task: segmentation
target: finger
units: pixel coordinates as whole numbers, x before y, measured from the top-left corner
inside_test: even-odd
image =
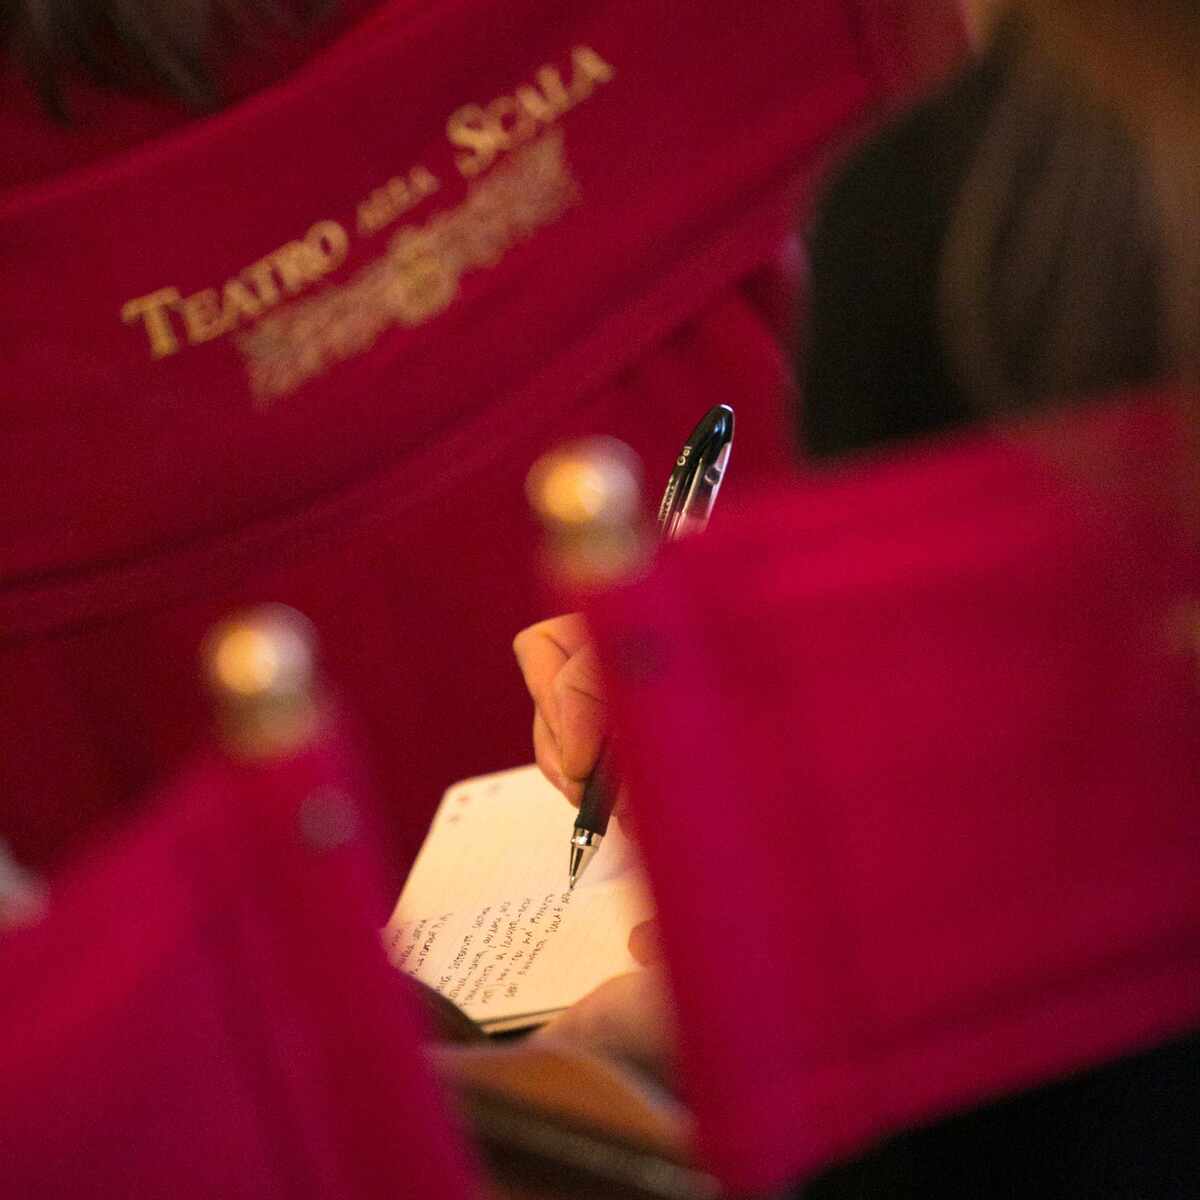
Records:
[[[556,699],[552,690],[554,680],[569,658],[588,641],[586,626],[580,614],[569,614],[546,620],[522,630],[514,639],[513,649],[527,688],[537,708],[541,710],[552,728],[557,729]]]
[[[555,1018],[534,1035],[538,1040],[560,1040],[635,1063],[661,1078],[665,1077],[674,1052],[674,1020],[662,971],[655,968],[635,971],[609,980]]]
[[[583,781],[590,774],[600,755],[606,719],[598,660],[593,646],[589,643],[575,652],[564,664],[553,680],[552,689],[557,720],[555,729],[562,757],[562,773],[568,780]]]
[[[582,794],[582,785],[565,779],[561,767],[561,755],[557,741],[541,714],[535,711],[533,726],[533,743],[536,763],[544,776],[555,787],[573,804],[578,807]]]
[[[535,709],[532,727],[532,739],[536,764],[548,781],[561,790],[563,782],[561,767],[561,753],[557,741],[540,711]]]
[[[628,949],[633,958],[643,966],[647,966],[661,962],[663,958],[660,936],[660,926],[656,917],[638,924],[632,929],[628,941]]]
[[[617,796],[612,809],[612,817],[621,825],[625,832],[636,839],[636,820],[629,803],[628,789],[623,782],[618,785]]]

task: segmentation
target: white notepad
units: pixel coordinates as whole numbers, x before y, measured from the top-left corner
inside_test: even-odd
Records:
[[[626,945],[631,929],[652,910],[632,846],[615,820],[573,892],[567,890],[569,840],[576,812],[533,765],[456,783],[444,796],[384,935],[391,961],[454,1002],[489,1033],[539,1024],[611,977],[636,967]]]

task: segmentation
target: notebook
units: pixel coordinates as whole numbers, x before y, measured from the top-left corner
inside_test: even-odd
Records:
[[[632,844],[614,819],[601,846],[573,891],[567,889],[569,840],[576,812],[532,765],[456,783],[445,794],[384,934],[391,961],[444,996],[490,1034],[539,1025],[609,978],[637,967],[627,948],[629,932],[653,911]]]

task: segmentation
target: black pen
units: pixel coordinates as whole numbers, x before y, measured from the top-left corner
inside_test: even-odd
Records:
[[[734,431],[734,413],[730,405],[720,404],[708,411],[688,438],[676,460],[659,508],[657,520],[661,541],[672,541],[705,529],[727,468]],[[606,832],[617,790],[606,747],[587,780],[570,840],[569,889],[573,889],[596,852]]]

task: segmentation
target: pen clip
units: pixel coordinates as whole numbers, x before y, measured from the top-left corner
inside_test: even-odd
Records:
[[[728,465],[734,430],[734,411],[729,405],[721,404],[709,410],[695,428],[682,449],[670,476],[658,513],[660,536],[663,541],[671,541],[705,529]]]

